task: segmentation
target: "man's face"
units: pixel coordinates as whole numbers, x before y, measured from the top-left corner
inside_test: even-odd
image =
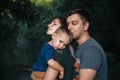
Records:
[[[79,39],[84,33],[84,26],[83,21],[82,21],[80,16],[77,14],[73,14],[67,18],[68,29],[71,30],[72,34],[73,32],[73,38],[75,39]]]

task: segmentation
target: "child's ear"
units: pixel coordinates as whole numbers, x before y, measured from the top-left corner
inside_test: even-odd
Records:
[[[52,39],[54,39],[56,35],[56,33],[53,33],[52,35]]]

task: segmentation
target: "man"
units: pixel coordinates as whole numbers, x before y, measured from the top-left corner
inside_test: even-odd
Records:
[[[88,31],[90,23],[90,17],[87,11],[78,9],[72,11],[68,14],[67,19],[68,29],[73,33],[73,37],[76,41],[79,46],[78,47],[76,51],[76,56],[77,60],[80,60],[77,62],[80,62],[79,79],[80,80],[107,80],[107,64],[106,57],[105,53],[103,49],[95,39],[91,38],[91,37]]]

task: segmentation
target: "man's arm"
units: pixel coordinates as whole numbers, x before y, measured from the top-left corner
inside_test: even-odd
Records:
[[[79,80],[94,80],[95,76],[97,72],[95,69],[80,69],[80,71]]]

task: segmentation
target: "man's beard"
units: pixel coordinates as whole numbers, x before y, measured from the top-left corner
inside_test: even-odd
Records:
[[[80,39],[82,34],[78,34],[80,35],[78,36],[75,38],[74,38],[76,41]]]

